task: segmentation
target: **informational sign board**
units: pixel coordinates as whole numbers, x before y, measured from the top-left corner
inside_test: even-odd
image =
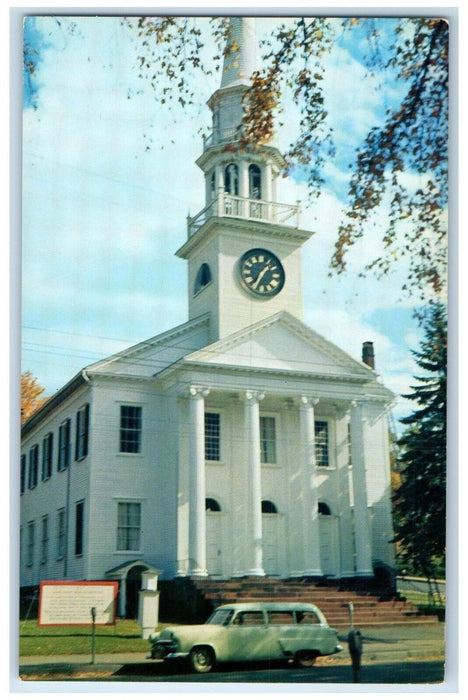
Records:
[[[40,585],[39,614],[38,622],[39,626],[82,625],[91,625],[93,621],[97,625],[110,625],[115,624],[118,583],[113,581],[43,581]]]

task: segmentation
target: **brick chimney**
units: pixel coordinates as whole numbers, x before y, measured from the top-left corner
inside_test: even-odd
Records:
[[[374,353],[373,342],[369,341],[364,341],[362,348],[362,361],[370,367],[370,368],[375,369],[375,362]]]

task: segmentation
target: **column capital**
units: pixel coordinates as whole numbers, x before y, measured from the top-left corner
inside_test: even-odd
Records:
[[[194,397],[197,396],[207,397],[210,393],[210,389],[205,387],[201,387],[192,385],[189,389],[189,395]]]
[[[309,406],[314,407],[319,403],[320,399],[316,397],[311,397],[306,395],[302,395],[299,400],[299,403],[301,407],[307,407]]]
[[[257,403],[261,401],[265,398],[265,393],[261,391],[258,391],[246,390],[244,396],[245,401],[255,403]]]
[[[350,422],[354,415],[354,420],[360,420],[364,423],[367,423],[367,417],[363,413],[364,406],[366,402],[363,400],[354,400],[350,402],[349,417]]]

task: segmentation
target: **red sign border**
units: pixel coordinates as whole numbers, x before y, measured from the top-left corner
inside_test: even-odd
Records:
[[[57,585],[64,586],[108,586],[114,589],[113,599],[114,605],[112,621],[104,623],[95,623],[96,626],[110,626],[114,625],[116,620],[118,588],[119,584],[117,581],[72,581],[49,580],[40,582],[38,617],[38,626],[43,627],[49,627],[51,626],[64,627],[68,626],[81,627],[91,626],[92,620],[88,623],[83,622],[79,623],[69,622],[71,623],[44,623],[40,621],[41,617],[42,596],[43,588],[47,586]]]

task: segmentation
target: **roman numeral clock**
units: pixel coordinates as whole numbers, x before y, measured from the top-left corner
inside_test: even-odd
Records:
[[[238,265],[238,273],[240,282],[243,288],[248,292],[256,296],[269,298],[274,296],[280,292],[283,287],[285,280],[284,268],[276,255],[265,249],[259,248],[255,248],[245,252],[239,260]]]

